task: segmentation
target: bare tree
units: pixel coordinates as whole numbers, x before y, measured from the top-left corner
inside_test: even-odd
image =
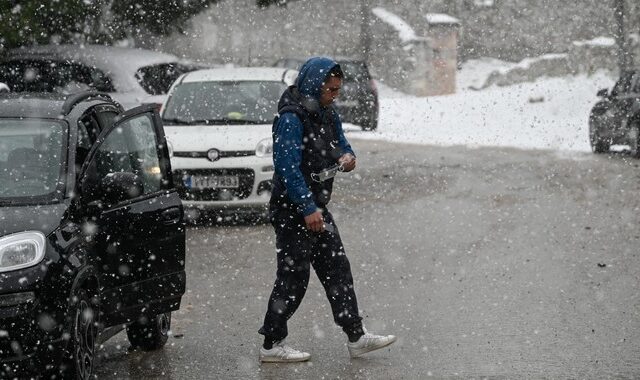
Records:
[[[618,64],[620,72],[627,71],[631,66],[631,54],[627,32],[625,25],[627,17],[625,0],[614,0],[614,16],[616,21],[615,34],[616,40],[618,47]]]
[[[361,25],[360,34],[360,41],[362,58],[366,61],[369,61],[370,57],[371,47],[370,18],[370,11],[367,0],[360,0]]]

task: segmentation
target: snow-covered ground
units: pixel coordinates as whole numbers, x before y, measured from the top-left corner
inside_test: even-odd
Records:
[[[374,139],[408,143],[445,146],[462,145],[474,147],[481,146],[496,146],[529,149],[542,149],[580,151],[590,151],[588,136],[588,117],[590,109],[597,100],[596,93],[600,88],[610,88],[615,80],[604,71],[591,76],[584,75],[561,78],[543,78],[534,83],[527,83],[504,87],[495,86],[479,91],[470,90],[468,86],[481,84],[491,71],[510,65],[496,60],[486,59],[468,63],[459,73],[457,94],[434,97],[416,97],[399,93],[379,83],[380,110],[378,131],[365,133],[355,126],[344,126],[349,138]]]

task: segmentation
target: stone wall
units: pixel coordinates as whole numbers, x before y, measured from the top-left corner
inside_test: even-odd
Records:
[[[357,2],[345,2],[337,0],[304,0],[292,2],[286,7],[271,6],[265,9],[259,9],[255,4],[255,0],[223,0],[211,6],[209,10],[193,19],[192,26],[185,34],[172,36],[161,41],[157,46],[163,50],[176,52],[196,58],[245,65],[268,65],[283,57],[306,57],[314,55],[355,56],[362,53],[359,45],[361,15]]]
[[[618,74],[618,63],[617,58],[618,48],[613,39],[606,37],[600,37],[591,40],[583,41],[574,41],[568,52],[564,54],[549,54],[534,58],[525,59],[513,67],[507,70],[497,70],[490,74],[482,88],[494,85],[505,86],[523,82],[531,82],[541,77],[555,77],[582,74],[592,75],[599,70],[609,70],[615,78]],[[632,42],[632,55],[640,58],[640,38],[633,37]]]

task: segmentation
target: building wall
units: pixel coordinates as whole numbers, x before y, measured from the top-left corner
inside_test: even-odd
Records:
[[[269,65],[279,58],[288,56],[305,57],[315,55],[348,56],[360,57],[363,53],[361,42],[361,25],[363,18],[360,1],[328,0],[302,0],[290,1],[287,7],[272,6],[266,9],[259,9],[253,0],[221,0],[193,19],[192,27],[184,34],[162,39],[143,39],[138,44],[211,62],[227,62],[243,65]],[[369,9],[380,6],[398,15],[414,26],[418,35],[430,35],[424,15],[428,13],[446,13],[459,19],[462,26],[458,33],[458,60],[464,60],[476,57],[487,56],[514,61],[549,53],[566,53],[571,50],[573,41],[613,35],[614,21],[611,1],[595,0],[566,1],[550,0],[495,0],[493,7],[477,7],[474,0],[365,0]],[[405,47],[391,40],[392,35],[372,24],[372,67],[374,74],[399,88],[415,87],[410,92],[422,93],[424,86],[415,79],[425,77],[416,65],[424,61],[415,57],[422,54],[427,62],[431,58],[430,53],[421,51],[416,45]],[[628,0],[633,15],[628,22],[630,28],[640,29],[640,6]],[[440,72],[440,77],[455,76],[455,71]],[[601,55],[591,66],[605,64]],[[375,22],[375,15],[368,18]]]
[[[430,45],[433,50],[433,62],[431,66],[432,70],[432,82],[428,95],[442,95],[455,93],[456,89],[456,74],[458,66],[458,57],[457,52],[459,33],[459,26],[456,24],[441,24],[429,26],[428,33],[431,42]]]
[[[271,6],[265,9],[258,9],[254,0],[224,0],[215,4],[206,12],[194,18],[192,27],[183,35],[175,35],[165,39],[159,45],[160,49],[179,52],[199,58],[246,65],[270,64],[279,58],[288,56],[337,55],[351,56],[362,53],[359,47],[361,14],[357,2],[345,2],[337,0],[302,0],[293,2],[286,7]],[[208,25],[215,25],[217,32],[213,34],[207,32]]]
[[[203,55],[207,53],[221,60],[239,62],[262,61],[275,56],[321,54],[357,55],[363,51],[360,45],[360,25],[362,18],[359,1],[327,0],[292,0],[287,7],[273,6],[262,10],[256,7],[254,0],[222,0],[194,20],[194,25],[184,36],[174,36],[158,44],[180,51],[187,51],[190,47],[205,48],[187,52]],[[380,5],[415,25],[423,23],[425,13],[447,13],[459,19],[464,27],[461,36],[460,57],[464,60],[475,57],[488,56],[514,61],[547,53],[559,53],[568,51],[572,41],[589,39],[600,36],[612,36],[614,24],[611,0],[560,1],[556,0],[494,0],[494,7],[477,7],[473,0],[365,0],[369,9]],[[640,31],[640,5],[634,0],[627,0],[631,16],[627,22],[630,29]],[[212,35],[208,24],[216,25],[218,32]]]

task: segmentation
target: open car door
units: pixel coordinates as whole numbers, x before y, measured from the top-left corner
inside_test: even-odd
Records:
[[[89,153],[89,159],[84,168],[81,189],[95,229],[94,244],[101,255],[101,303],[108,314],[103,315],[107,324],[134,322],[145,316],[151,318],[157,315],[178,309],[185,290],[185,231],[183,206],[173,184],[169,156],[161,120],[152,106],[142,106],[130,110],[122,114],[113,125],[103,130]]]

